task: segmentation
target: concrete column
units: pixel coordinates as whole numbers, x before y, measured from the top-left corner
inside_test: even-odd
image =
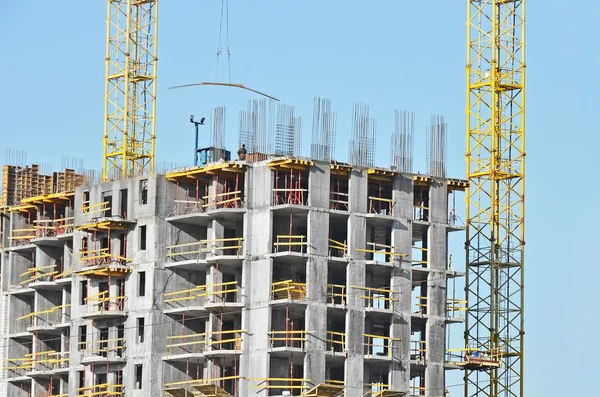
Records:
[[[428,320],[426,326],[426,352],[427,366],[425,372],[425,381],[426,395],[437,396],[444,387],[445,378],[444,374],[445,338],[445,328],[446,282],[445,272],[447,259],[447,233],[445,224],[447,219],[447,187],[445,182],[436,181],[431,184],[430,197],[430,213],[431,225],[428,232],[429,274],[427,284],[427,308]]]
[[[366,238],[366,219],[358,213],[367,213],[367,170],[353,170],[350,176],[349,187],[349,203],[351,211],[348,222],[349,237],[348,244],[348,252],[350,259],[347,269],[347,282],[346,289],[347,293],[346,340],[347,358],[345,364],[345,373],[346,397],[361,397],[363,393],[364,363],[364,335],[365,323],[364,302],[351,286],[365,286],[365,254],[356,250],[365,248]]]
[[[310,303],[307,308],[306,313],[305,329],[308,331],[304,364],[304,377],[311,380],[312,385],[317,385],[325,382],[325,370],[326,362],[325,358],[327,327],[327,282],[328,260],[329,214],[322,209],[329,208],[330,164],[319,164],[311,167],[309,179],[309,200],[311,207],[308,218],[308,250],[309,258],[306,270],[307,298]]]
[[[269,378],[270,357],[268,333],[271,329],[271,310],[269,303],[271,295],[272,261],[270,257],[272,242],[272,215],[270,207],[270,202],[272,182],[272,174],[269,168],[262,166],[257,166],[248,170],[247,175],[248,186],[252,187],[248,190],[248,213],[245,218],[244,229],[246,256],[243,266],[243,297],[245,305],[242,316],[243,328],[249,332],[244,337],[243,354],[240,364],[240,373],[247,374],[246,379],[253,378]],[[255,388],[249,388],[249,381],[240,379],[239,396],[266,396],[267,391]],[[256,381],[251,384],[256,385]]]
[[[395,219],[392,229],[392,246],[395,252],[400,252],[408,256],[394,256],[391,283],[391,288],[394,293],[393,314],[390,337],[401,339],[393,344],[393,361],[390,367],[389,380],[390,390],[408,391],[410,384],[410,351],[411,329],[411,303],[412,281],[411,261],[412,243],[412,223],[413,185],[412,180],[408,177],[401,175],[394,179],[392,198],[394,203],[393,215]]]

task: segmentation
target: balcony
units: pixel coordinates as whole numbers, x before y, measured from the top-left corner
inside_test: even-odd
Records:
[[[84,318],[108,318],[124,316],[126,315],[125,304],[126,296],[109,296],[109,291],[103,291],[99,293],[85,298],[86,304],[81,307],[82,312],[81,316]]]
[[[120,397],[124,394],[123,391],[123,384],[113,384],[105,383],[96,385],[79,388],[77,390],[77,397],[94,397],[98,396],[105,397]]]
[[[36,225],[35,238],[30,241],[33,243],[40,246],[48,246],[59,247],[63,245],[63,240],[67,239],[71,237],[74,229],[74,217],[69,217],[67,218],[62,218],[54,220],[52,219],[42,219],[35,221]]]
[[[20,274],[20,278],[24,279],[19,283],[24,287],[37,288],[56,289],[60,289],[55,282],[55,278],[59,273],[56,269],[56,264],[50,265],[30,268],[26,271]]]
[[[272,290],[271,299],[273,304],[282,303],[294,303],[305,304],[306,294],[306,283],[295,282],[292,280],[285,280],[272,283]]]
[[[329,253],[329,260],[341,260],[345,262],[348,256],[348,246],[346,242],[338,241],[331,238],[328,239],[329,245],[328,243]]]
[[[6,372],[6,378],[14,381],[27,376],[27,372],[32,370],[32,363],[31,354],[27,354],[23,357],[19,357],[9,358],[5,360],[5,364],[3,368]]]
[[[272,258],[278,258],[287,263],[305,263],[308,257],[307,252],[307,237],[304,235],[277,235],[273,244],[273,249]]]
[[[10,243],[11,241],[10,250],[14,251],[18,250],[22,251],[29,250],[35,250],[35,245],[31,242],[36,236],[36,227],[32,224],[26,224],[18,228],[11,230],[11,237],[9,237]]]
[[[345,308],[347,296],[346,293],[346,286],[339,284],[327,284],[327,304],[332,308],[346,309]]]
[[[106,277],[111,276],[118,277],[122,277],[132,271],[129,265],[131,261],[130,259],[111,253],[109,248],[100,248],[102,249],[84,250],[79,252],[79,258],[84,264],[84,268],[76,273],[79,275],[86,277]]]
[[[60,333],[62,329],[70,327],[70,314],[67,309],[72,305],[68,304],[51,307],[51,308],[31,313],[16,319],[19,320],[30,319],[30,325],[27,329],[27,332],[38,333],[48,333],[53,334]]]
[[[364,334],[364,356],[365,360],[379,360],[388,361],[392,359],[392,348],[393,342],[399,341],[399,338],[393,338],[388,336],[369,334]]]
[[[57,352],[52,350],[50,351],[41,352],[31,355],[31,369],[27,372],[27,376],[35,377],[36,376],[46,376],[61,373],[68,373],[69,369],[69,352]]]
[[[214,357],[232,355],[236,355],[241,353],[244,330],[224,330],[191,334],[186,334],[170,336],[167,337],[167,356],[163,357],[163,360],[174,361],[185,361],[193,358],[202,359],[207,356]]]
[[[118,363],[125,362],[124,356],[124,352],[126,348],[126,341],[122,338],[117,338],[113,339],[103,339],[92,341],[79,342],[79,346],[82,350],[82,364],[86,365],[113,363]]]
[[[393,302],[398,300],[393,298],[394,292],[390,289],[353,286],[352,288],[363,292],[360,298],[364,300],[365,307],[365,311],[378,312],[387,314],[391,314],[393,311]]]
[[[196,242],[167,246],[167,262],[166,267],[179,268],[189,270],[203,270],[208,263],[219,262],[219,264],[241,265],[243,259],[243,238],[238,237],[236,238],[225,238],[209,240],[204,239]]]
[[[249,378],[250,385],[249,388],[257,390],[257,393],[261,391],[266,391],[268,395],[276,396],[283,395],[289,395],[298,396],[309,389],[310,379],[300,378],[293,378]]]
[[[463,313],[467,311],[466,300],[462,300],[454,298],[447,298],[445,306],[445,314],[444,316],[447,322],[459,323],[464,321],[464,317]],[[425,296],[417,296],[416,298],[415,309],[413,313],[420,317],[426,317],[428,314],[428,298]]]
[[[272,331],[268,332],[271,353],[277,353],[277,357],[282,355],[286,356],[296,353],[303,353],[305,348],[307,331],[303,330],[284,330],[282,331]]]
[[[356,251],[365,253],[366,263],[367,265],[388,266],[394,266],[394,261],[406,256],[406,254],[398,251],[391,245],[374,242],[366,242],[366,249],[357,248]]]
[[[164,304],[169,308],[164,310],[164,314],[174,314],[185,313],[189,315],[196,315],[204,313],[208,310],[212,309],[231,308],[243,308],[243,303],[239,301],[240,288],[236,280],[231,282],[202,285],[189,289],[176,291],[164,294],[165,299]]]
[[[326,341],[327,343],[327,353],[333,356],[345,357],[346,353],[346,334],[343,332],[327,331]]]

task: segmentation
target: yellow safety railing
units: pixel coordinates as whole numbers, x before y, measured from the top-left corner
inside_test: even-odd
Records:
[[[177,335],[171,336],[167,336],[167,354],[172,355],[196,353],[202,353],[206,350],[207,342],[206,333],[198,333],[196,334]],[[178,341],[180,342],[173,342]]]
[[[249,385],[250,388],[259,389],[264,389],[268,390],[272,389],[291,390],[296,390],[309,389],[308,383],[310,382],[310,379],[300,378],[249,378],[248,380],[257,384],[253,385]]]
[[[32,225],[23,225],[27,227],[25,228],[17,229],[13,229],[10,238],[12,245],[15,246],[30,244],[32,239],[36,238],[36,228]]]
[[[219,193],[219,194],[203,196],[203,199],[209,203],[201,205],[204,208],[210,207],[211,209],[222,208],[241,208],[241,191],[232,191],[234,192]]]
[[[114,338],[112,339],[103,339],[79,342],[77,343],[84,353],[84,356],[88,357],[93,356],[100,356],[107,357],[110,352],[114,352],[117,356],[121,356],[126,348],[126,341],[122,338]]]
[[[101,213],[103,214],[111,210],[110,203],[111,202],[106,201],[98,204],[94,204],[90,205],[88,200],[87,202],[83,202],[82,205],[81,209],[82,213],[91,214],[96,214]]]
[[[3,369],[7,371],[7,377],[10,378],[10,377],[25,376],[27,371],[30,371],[32,368],[32,361],[30,355],[28,356],[16,358],[9,358],[5,360],[5,364]]]
[[[393,209],[394,203],[392,199],[383,198],[371,196],[368,197],[369,203],[369,213],[372,213],[386,215],[390,215]]]
[[[426,341],[422,340],[412,340],[411,343],[411,360],[421,361],[425,361],[426,359]]]
[[[225,330],[223,331],[213,331],[194,334],[167,336],[167,349],[168,355],[186,354],[193,353],[203,353],[206,349],[215,350],[241,350],[241,345],[243,340],[242,335],[248,331],[242,330]]]
[[[269,337],[270,341],[270,347],[273,348],[289,347],[292,348],[299,348],[303,349],[305,345],[307,332],[304,330],[290,330],[286,331],[272,331],[268,332]]]
[[[54,276],[55,281],[56,280],[69,278],[68,277],[72,274],[73,270],[74,269],[70,268]]]
[[[428,248],[424,247],[412,246],[412,250],[417,252],[413,252],[412,258],[411,262],[413,266],[418,265],[416,266],[428,267]],[[418,256],[422,258],[425,257],[425,259],[414,259]],[[416,253],[421,255],[415,255],[415,253]]]
[[[47,271],[51,269],[55,269],[56,265],[54,264],[40,267],[33,267],[24,272],[20,274],[20,278],[28,277],[26,279],[20,282],[20,285],[26,285],[33,282],[38,281],[54,281],[54,276],[58,274],[57,270]]]
[[[306,300],[306,283],[299,283],[292,280],[281,281],[272,283],[272,299],[275,300],[283,299],[298,300]]]
[[[429,212],[430,208],[423,205],[413,205],[413,220],[424,221],[429,221]]]
[[[220,303],[231,302],[227,295],[231,294],[234,296],[234,302],[237,301],[237,297],[233,294],[237,294],[239,291],[239,286],[237,281],[233,281],[229,282],[202,285],[192,288],[163,294],[165,298],[164,303],[172,307],[179,307],[202,306],[207,303]]]
[[[69,322],[69,313],[64,313],[62,309],[67,308],[71,306],[71,304],[67,304],[63,305],[58,305],[45,310],[30,313],[20,317],[16,320],[30,319],[31,323],[30,324],[31,327],[47,325],[52,326],[63,323],[63,314],[65,314],[67,317],[66,321]]]
[[[470,365],[477,368],[483,368],[500,367],[500,361],[504,356],[504,348],[500,346],[492,349],[474,348],[470,347],[466,348],[450,349],[446,350],[446,361],[453,362],[463,365]]]
[[[410,397],[425,396],[426,392],[427,389],[424,387],[414,386],[410,386]]]
[[[177,215],[182,215],[195,214],[204,212],[203,205],[203,201],[198,199],[199,200],[174,200],[175,206],[172,211],[170,215],[179,216]]]
[[[327,284],[327,303],[338,305],[346,305],[346,285],[331,284]]]
[[[167,246],[167,253],[166,255],[169,261],[173,262],[189,260],[206,260],[207,254],[218,255],[228,255],[241,256],[243,252],[243,237],[237,237],[235,238],[226,238],[207,240],[202,240],[194,242]]]
[[[389,289],[379,288],[375,288],[359,286],[353,286],[352,288],[364,291],[365,293],[359,297],[365,300],[365,307],[369,308],[382,309],[392,309],[392,305],[394,301],[397,301],[397,299],[393,298],[394,292]]]
[[[345,384],[344,380],[337,380],[327,379],[329,380],[325,380],[325,382],[326,384],[339,385],[343,386]]]
[[[273,242],[275,252],[295,252],[306,253],[306,249],[307,245],[306,236],[302,235],[277,235],[275,244]]]
[[[372,242],[366,242],[366,246],[371,248],[361,249],[363,248],[356,248],[356,252],[363,252],[367,254],[367,260],[374,260],[379,261],[378,258],[380,256],[384,256],[380,262],[392,262],[395,257],[403,257],[407,255],[396,250],[390,245],[383,244]]]
[[[349,203],[349,195],[348,193],[336,192],[332,191],[331,193],[330,200],[330,208],[335,210],[348,211]]]
[[[119,397],[123,395],[123,384],[113,384],[105,383],[96,385],[83,387],[77,389],[78,397]]]
[[[445,312],[446,310],[446,317],[454,318],[462,316],[462,312],[467,310],[466,304],[467,304],[466,300],[462,300],[453,298],[447,298],[446,301]],[[418,296],[415,298],[419,301],[415,305],[417,308],[417,313],[422,314],[427,314],[427,296]]]
[[[74,217],[63,217],[65,218],[51,219],[47,219],[37,220],[33,222],[36,223],[36,238],[47,237],[52,237],[73,232],[74,228]]]
[[[89,312],[99,312],[124,311],[125,302],[126,296],[109,296],[109,291],[103,291],[97,294],[89,296],[85,299],[87,306]]]
[[[327,331],[326,341],[327,343],[327,350],[333,353],[338,352],[343,353],[346,349],[345,343],[346,345],[346,334],[343,332]]]
[[[212,350],[241,350],[243,340],[242,335],[248,331],[242,330],[224,330],[222,331],[212,331],[206,333],[207,342],[207,346]]]
[[[163,386],[166,388],[170,388],[191,387],[195,386],[216,384],[231,380],[244,379],[242,376],[236,375],[238,376],[230,376],[214,378],[193,379],[189,380],[182,381],[178,381],[167,383]],[[189,395],[194,395],[194,392],[190,392]]]
[[[108,248],[103,248],[99,249],[89,250],[84,250],[79,252],[79,259],[84,262],[85,267],[93,266],[97,266],[108,265],[113,264],[124,265],[132,261],[128,258],[124,257],[110,253]]]
[[[374,395],[383,391],[389,389],[389,384],[384,383],[380,382],[377,382],[373,383],[368,383],[364,384],[365,389],[365,393],[363,396]]]
[[[47,371],[70,367],[69,366],[69,352],[57,352],[52,350],[52,351],[39,352],[34,354],[30,354],[25,357],[31,357],[32,370],[37,371]]]
[[[346,257],[348,253],[348,247],[346,243],[347,242],[342,242],[329,238],[329,246],[328,244],[329,252],[330,256],[335,257]]]
[[[370,334],[364,334],[365,342],[364,341],[365,352],[365,356],[370,357],[374,356],[379,357],[392,357],[392,343],[401,340],[398,338],[394,338],[386,336]]]

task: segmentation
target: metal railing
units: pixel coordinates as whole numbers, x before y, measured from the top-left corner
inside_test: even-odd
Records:
[[[332,354],[337,352],[342,353],[346,351],[346,334],[343,332],[327,331],[326,341],[327,343],[327,351],[331,352]]]
[[[285,331],[272,331],[268,332],[270,343],[270,348],[279,348],[283,347],[296,348],[304,349],[306,340],[307,331],[303,330],[291,330]]]
[[[307,245],[306,236],[302,235],[276,235],[276,243],[273,243],[275,253],[284,252],[293,252],[306,253],[306,249]]]
[[[364,344],[364,353],[367,358],[376,357],[392,357],[392,346],[393,342],[401,340],[398,338],[394,338],[386,336],[371,334],[364,334],[365,341]]]
[[[306,300],[306,283],[299,283],[292,280],[286,280],[272,283],[272,295],[271,293],[272,300],[286,299],[293,300]]]
[[[353,286],[352,288],[364,291],[364,294],[359,297],[362,299],[364,299],[366,308],[382,309],[391,310],[392,308],[393,302],[398,300],[393,298],[394,292],[389,289],[357,286]]]

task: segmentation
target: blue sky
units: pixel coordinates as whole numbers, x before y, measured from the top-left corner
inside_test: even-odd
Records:
[[[594,304],[599,270],[592,248],[597,242],[596,230],[600,217],[588,201],[600,193],[595,179],[599,127],[590,120],[598,107],[600,56],[598,49],[600,2],[579,0],[574,4],[566,0],[528,1],[527,73],[526,298],[526,394],[551,396],[583,394],[592,390],[600,349],[595,333],[600,311]],[[425,128],[432,113],[444,115],[449,123],[449,175],[464,178],[464,87],[466,2],[457,0],[405,1],[318,1],[232,0],[230,6],[230,29],[232,80],[265,91],[294,106],[304,120],[304,149],[308,155],[313,96],[329,97],[338,113],[337,158],[345,160],[350,130],[352,102],[361,101],[371,106],[371,114],[378,119],[377,165],[387,165],[394,108],[416,111],[415,170],[425,171]],[[0,113],[0,148],[27,150],[29,162],[48,163],[60,169],[61,156],[85,158],[85,168],[101,168],[102,148],[106,1],[73,1],[57,6],[55,2],[25,0],[0,2],[0,33],[2,47]],[[220,1],[162,0],[160,9],[157,123],[157,161],[191,162],[192,128],[188,120],[189,114],[207,115],[212,106],[227,105],[228,115],[227,146],[236,151],[238,111],[244,108],[249,93],[228,89],[206,87],[182,90],[167,90],[171,85],[215,79],[219,25]],[[451,249],[457,266],[463,254],[460,242],[453,241]],[[226,67],[221,68],[218,76],[226,77]],[[4,150],[0,150],[0,162],[4,163]],[[463,390],[452,388],[452,396]]]

